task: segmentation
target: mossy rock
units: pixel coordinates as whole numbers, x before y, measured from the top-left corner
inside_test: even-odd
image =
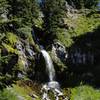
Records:
[[[17,49],[15,49],[10,45],[3,43],[2,44],[4,47],[4,49],[5,47],[8,52],[9,53],[13,53],[18,54],[18,53]]]
[[[18,40],[18,38],[14,33],[8,32],[6,34],[6,38],[9,44],[13,46],[15,45]]]

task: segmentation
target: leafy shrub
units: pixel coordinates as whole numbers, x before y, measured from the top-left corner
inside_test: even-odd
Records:
[[[100,90],[95,89],[92,87],[85,85],[83,86],[81,86],[73,88],[71,91],[72,95],[71,93],[71,100],[99,100],[100,98]]]
[[[34,44],[34,43],[31,32],[33,30],[29,27],[27,26],[23,26],[25,27],[22,27],[18,29],[17,28],[18,34],[19,36],[24,39],[27,39],[29,43]]]
[[[18,38],[14,33],[8,32],[6,35],[6,37],[8,41],[11,45],[15,45],[16,41],[17,43]]]
[[[10,92],[9,90],[5,89],[2,91],[0,91],[0,100],[18,100],[15,94]]]

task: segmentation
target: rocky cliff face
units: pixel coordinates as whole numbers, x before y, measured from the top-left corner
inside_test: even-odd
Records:
[[[20,36],[18,36],[14,33],[8,32],[5,34],[4,35],[0,41],[0,66],[1,70],[0,71],[1,75],[4,75],[6,79],[6,75],[7,75],[11,78],[16,78],[23,79],[27,77],[32,77],[30,76],[34,75],[35,59],[36,53],[37,55],[38,50],[37,50],[35,45],[34,42],[30,42],[28,39],[30,37],[27,37],[27,39],[19,37]]]

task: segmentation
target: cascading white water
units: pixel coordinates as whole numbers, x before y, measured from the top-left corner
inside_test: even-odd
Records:
[[[49,77],[49,81],[54,81],[55,79],[55,71],[51,58],[48,53],[44,50],[41,50],[41,52],[45,60],[46,65],[46,69]]]
[[[59,96],[63,96],[63,93],[61,92],[59,83],[56,81],[55,80],[55,70],[53,64],[53,63],[50,56],[49,55],[45,50],[41,50],[41,52],[45,60],[46,65],[46,69],[49,77],[49,82],[43,85],[42,89],[40,90],[44,93],[43,94],[42,100],[50,100],[48,94],[49,91],[53,91],[54,95],[56,99],[54,100],[58,100],[59,98]]]
[[[41,50],[41,52],[44,58],[46,66],[46,73],[48,74],[49,80],[47,83],[42,86],[41,91],[43,95],[42,96],[42,100],[51,100],[49,94],[50,91],[52,91],[54,95],[55,99],[55,100],[59,100],[59,96],[60,98],[62,96],[63,98],[63,93],[61,91],[60,87],[59,82],[55,81],[55,71],[52,60],[50,56],[47,51],[43,49],[44,47],[43,46],[39,44],[38,37],[37,39],[34,33],[34,30],[32,33],[33,37],[36,41],[36,42],[39,46]]]

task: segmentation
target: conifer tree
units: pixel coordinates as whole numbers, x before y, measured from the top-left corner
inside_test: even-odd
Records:
[[[9,14],[9,9],[10,5],[8,5],[8,1],[6,0],[0,0],[0,31],[2,34],[1,30],[2,31],[6,30],[5,25],[6,27],[5,23],[6,24],[8,20],[7,18],[8,12]]]
[[[66,0],[71,5],[73,6],[74,5],[74,6],[76,9],[88,8],[88,9],[96,8],[97,4],[98,4],[99,0]],[[74,4],[72,5],[72,4]]]
[[[84,4],[85,8],[92,9],[97,8],[97,3],[98,5],[99,0],[84,0]]]
[[[0,16],[2,14],[7,10],[8,6],[7,0],[0,0]]]
[[[61,20],[65,17],[66,13],[65,8],[66,10],[65,3],[66,3],[65,0],[46,0],[44,6],[44,11],[43,9],[44,13],[44,28],[47,35],[51,34],[50,35],[49,38],[51,35],[52,39],[54,35],[55,37],[57,33],[57,29],[60,28],[63,23],[63,20]]]
[[[31,25],[35,22],[33,21],[36,20],[39,16],[39,6],[36,0],[9,0],[9,3],[11,6],[9,17],[13,18],[11,19],[16,19],[17,18],[19,22],[19,18],[21,22],[21,25],[24,25],[22,24],[27,25]]]

